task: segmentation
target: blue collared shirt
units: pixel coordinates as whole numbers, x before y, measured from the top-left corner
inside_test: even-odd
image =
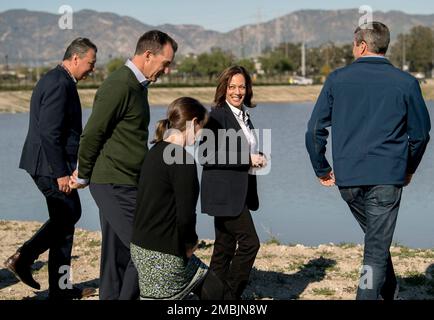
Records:
[[[130,59],[128,59],[125,64],[134,74],[136,77],[138,81],[138,82],[142,84],[142,86],[147,87],[151,81],[146,78],[146,77],[137,67]]]

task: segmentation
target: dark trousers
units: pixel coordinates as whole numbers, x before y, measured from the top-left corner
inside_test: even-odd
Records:
[[[350,207],[351,211],[361,227],[365,235],[364,258],[362,271],[356,299],[361,300],[377,300],[381,297],[385,300],[393,300],[394,294],[397,283],[389,250],[391,245],[401,199],[402,187],[391,185],[377,185],[375,186],[367,186],[344,188],[340,188],[340,192],[342,197]]]
[[[90,191],[99,209],[102,237],[99,297],[102,300],[137,300],[139,297],[138,273],[131,259],[130,250],[130,242],[132,237],[133,223],[137,192],[137,188],[133,186],[106,184],[90,184]]]
[[[81,215],[81,206],[77,190],[72,191],[69,195],[59,191],[57,180],[50,177],[36,176],[32,177],[38,188],[45,196],[49,214],[49,219],[19,250],[24,260],[32,262],[38,258],[44,252],[49,249],[48,267],[49,277],[49,285],[50,295],[55,295],[57,291],[65,289],[64,285],[59,286],[60,277],[64,276],[65,272],[59,269],[63,266],[70,266],[71,262],[71,255],[75,225]],[[63,280],[61,284],[65,284]]]
[[[225,299],[240,299],[242,293],[247,285],[250,273],[260,246],[259,241],[251,215],[246,206],[238,217],[215,217],[214,221],[215,229],[215,239],[214,248],[210,264],[210,268],[230,289],[231,295],[226,295]]]
[[[224,300],[228,294],[227,287],[220,279],[212,270],[208,270],[206,275],[202,282],[191,291],[198,296],[200,300]]]

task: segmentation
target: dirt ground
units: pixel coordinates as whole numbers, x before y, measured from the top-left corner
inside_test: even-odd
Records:
[[[262,244],[251,275],[250,282],[244,294],[244,299],[307,300],[354,300],[358,281],[358,272],[362,257],[362,246],[349,243],[321,245],[317,247],[309,247],[301,245],[280,245],[277,240],[271,240],[267,243]],[[45,300],[48,295],[47,253],[43,254],[33,266],[34,278],[42,285],[39,292],[19,282],[10,271],[4,268],[3,262],[40,227],[40,223],[30,222],[4,221],[0,220],[0,294],[0,300]],[[402,246],[393,246],[391,252],[400,287],[399,298],[404,300],[427,299],[434,299],[434,249],[423,250],[406,248]],[[90,232],[77,229],[74,242],[72,266],[74,284],[82,287],[87,286],[98,288],[99,267],[101,236],[100,232]],[[213,245],[212,241],[202,240],[200,248],[195,254],[209,264]],[[98,299],[97,295],[87,299]]]

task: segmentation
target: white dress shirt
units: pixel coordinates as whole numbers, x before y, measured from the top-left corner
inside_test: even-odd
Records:
[[[241,109],[239,109],[233,106],[227,101],[226,101],[234,115],[240,126],[249,144],[250,152],[252,154],[258,154],[257,143],[256,137],[254,133],[250,127],[249,126],[248,121],[250,117],[248,111],[244,105],[242,105]],[[254,170],[256,169],[251,167],[249,171],[249,174],[254,174],[256,170]]]

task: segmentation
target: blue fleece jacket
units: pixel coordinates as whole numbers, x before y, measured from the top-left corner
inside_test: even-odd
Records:
[[[411,75],[396,68],[386,59],[380,57],[361,57],[350,65],[337,70],[330,74],[324,85],[311,116],[305,138],[306,146],[315,172],[318,177],[324,176],[332,170],[325,156],[327,140],[329,133],[326,128],[332,126],[332,150],[334,171],[337,185],[342,187],[386,184],[403,185],[406,173],[414,173],[419,165],[429,140],[430,122],[428,111],[423,98],[418,80]]]

